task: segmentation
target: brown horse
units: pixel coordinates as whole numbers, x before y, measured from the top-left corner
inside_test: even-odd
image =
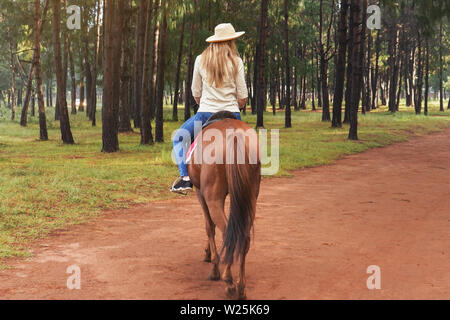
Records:
[[[206,231],[208,238],[205,260],[213,264],[212,270],[209,276],[209,280],[220,280],[219,263],[221,254],[217,250],[215,240],[215,226],[219,228],[223,237],[223,262],[226,266],[221,278],[227,283],[226,292],[231,298],[246,299],[245,288],[245,260],[250,244],[250,232],[252,228],[255,216],[256,203],[259,192],[261,173],[261,167],[257,134],[247,123],[237,120],[228,118],[213,123],[204,128],[197,142],[201,147],[196,147],[193,152],[188,167],[190,180],[197,189],[197,195],[203,209],[206,223]],[[231,274],[231,267],[235,258],[240,261],[239,278],[235,286]],[[224,209],[225,198],[228,194],[230,195],[230,212],[228,221]]]

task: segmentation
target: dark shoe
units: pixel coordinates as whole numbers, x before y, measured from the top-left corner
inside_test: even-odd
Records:
[[[170,190],[172,192],[180,193],[184,194],[188,191],[191,191],[193,186],[191,182],[190,181],[186,181],[182,179],[178,178],[179,180],[177,183],[175,180],[174,184]]]

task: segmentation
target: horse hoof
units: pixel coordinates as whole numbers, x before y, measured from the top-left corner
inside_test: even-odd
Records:
[[[233,282],[233,280],[231,276],[229,275],[224,277],[223,276],[222,280],[227,283],[230,284],[234,283]]]
[[[241,300],[246,300],[247,298],[245,293],[240,293],[239,295],[238,293],[238,298],[236,299]]]
[[[233,285],[229,286],[228,285],[225,289],[226,293],[229,298],[235,298],[236,294],[236,287]]]
[[[206,249],[205,248],[205,253],[204,260],[202,261],[207,262],[211,262],[211,253],[209,249],[210,248]]]
[[[220,280],[220,275],[216,272],[211,272],[213,273],[209,274],[208,279],[212,281],[216,281]]]

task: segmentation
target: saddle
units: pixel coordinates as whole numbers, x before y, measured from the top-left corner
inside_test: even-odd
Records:
[[[206,128],[206,127],[215,122],[225,119],[229,118],[230,119],[237,119],[233,112],[227,111],[220,111],[216,113],[215,113],[203,124],[202,129]]]

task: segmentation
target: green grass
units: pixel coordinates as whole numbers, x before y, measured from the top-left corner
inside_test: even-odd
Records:
[[[7,110],[2,106],[0,115],[0,258],[28,255],[27,245],[54,230],[82,222],[97,215],[104,209],[117,209],[154,200],[176,197],[167,190],[177,175],[177,169],[171,160],[170,135],[182,122],[165,122],[165,143],[152,146],[141,146],[139,132],[120,135],[120,152],[112,154],[101,153],[101,114],[97,114],[98,126],[93,128],[82,113],[71,117],[71,124],[76,145],[63,145],[60,141],[59,123],[48,119],[49,141],[43,142],[38,140],[39,130],[37,119],[31,117],[28,128],[19,127],[18,121],[11,122]],[[280,170],[278,175],[289,175],[289,170],[331,163],[342,156],[408,139],[412,134],[421,135],[440,130],[450,125],[450,112],[439,113],[437,102],[431,102],[430,116],[415,116],[412,108],[401,107],[400,113],[391,114],[383,108],[359,117],[359,141],[347,141],[348,125],[340,129],[330,129],[330,123],[320,122],[321,112],[293,112],[292,118],[293,128],[284,129],[284,112],[279,112],[275,117],[269,112],[264,115],[266,129],[280,128]],[[254,127],[256,121],[255,116],[248,115],[243,118]],[[166,109],[165,118],[170,120],[171,110]],[[53,119],[50,108],[48,118]],[[180,109],[180,119],[184,112]]]

